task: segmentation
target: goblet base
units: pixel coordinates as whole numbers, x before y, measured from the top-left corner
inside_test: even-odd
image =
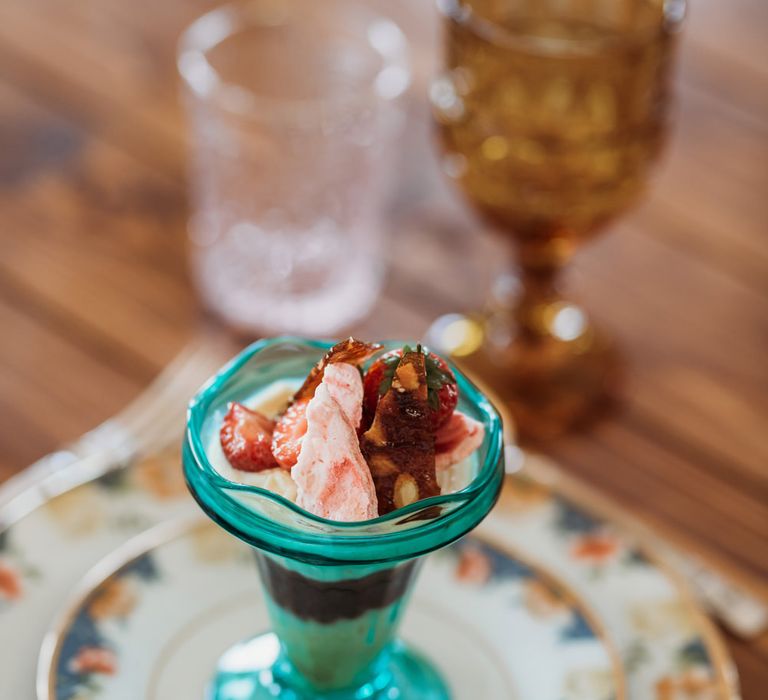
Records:
[[[400,642],[393,643],[386,667],[365,684],[357,688],[341,690],[312,690],[283,655],[278,638],[271,632],[239,643],[230,648],[221,656],[205,700],[317,700],[408,700],[416,697],[422,700],[450,700],[449,691],[439,674],[427,660]]]
[[[510,409],[521,444],[539,444],[594,421],[616,404],[621,383],[623,364],[617,346],[598,330],[585,323],[577,337],[566,339],[552,335],[528,337],[523,334],[511,335],[509,331],[509,317],[505,316],[501,323],[492,316],[464,316],[452,315],[435,321],[430,333],[434,345],[451,355],[453,360],[488,387]],[[447,335],[453,342],[444,342]]]

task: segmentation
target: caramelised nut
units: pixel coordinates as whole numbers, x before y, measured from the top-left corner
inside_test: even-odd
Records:
[[[384,455],[373,455],[369,461],[369,466],[373,475],[382,477],[389,476],[398,472],[398,468],[391,459]]]
[[[393,501],[396,508],[401,508],[419,500],[419,489],[414,477],[407,473],[401,473],[397,478],[394,485],[393,494]]]
[[[406,391],[413,391],[419,388],[419,378],[415,368],[412,364],[400,364],[396,370],[397,379],[401,387]]]
[[[382,425],[379,421],[374,420],[374,422],[370,429],[365,434],[366,438],[374,445],[380,446],[385,444],[386,438]]]

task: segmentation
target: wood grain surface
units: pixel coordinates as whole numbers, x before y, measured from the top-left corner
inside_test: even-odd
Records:
[[[174,42],[184,24],[212,3],[198,0],[70,0],[7,0],[0,4],[0,439],[0,480],[111,415],[137,394],[195,334],[204,318],[186,271],[185,244],[188,205],[184,178],[186,132],[178,103]],[[622,342],[631,367],[623,408],[588,432],[560,439],[546,449],[571,473],[587,480],[669,536],[768,596],[768,45],[768,4],[763,0],[692,0],[677,79],[677,120],[671,144],[645,202],[579,255],[569,275],[570,288]],[[436,28],[428,0],[402,0],[385,4],[402,21],[414,45],[418,69],[398,191],[393,195],[388,224],[393,262],[385,294],[369,319],[353,331],[372,336],[419,336],[436,315],[480,305],[503,252],[443,184],[435,165],[423,93],[432,62]],[[761,700],[768,689],[768,637],[748,643],[727,638],[741,675],[745,700]]]

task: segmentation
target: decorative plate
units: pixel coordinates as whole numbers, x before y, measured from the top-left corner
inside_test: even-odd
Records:
[[[204,519],[193,522],[169,523],[149,531],[97,566],[87,578],[73,605],[64,611],[43,644],[38,679],[38,696],[58,700],[116,700],[130,697],[157,700],[170,697],[201,698],[218,657],[230,644],[270,628],[250,548]],[[619,661],[592,614],[575,595],[528,564],[479,538],[468,538],[426,559],[406,617],[402,637],[432,658],[450,684],[456,700],[482,700],[555,698],[559,700],[610,700],[624,696]]]
[[[181,472],[178,449],[144,459],[45,501],[44,494],[32,494],[41,505],[0,532],[0,650],[13,649],[13,654],[0,653],[0,698],[27,700],[35,697],[35,671],[41,642],[56,612],[85,573],[104,557],[140,533],[165,520],[200,511],[189,496]]]
[[[562,582],[561,588],[594,612],[595,621],[587,627],[608,639],[608,648],[616,648],[621,663],[627,699],[634,700],[734,700],[739,696],[733,668],[717,632],[696,606],[686,585],[648,550],[630,540],[625,533],[597,515],[591,503],[577,501],[526,476],[525,472],[509,477],[499,505],[477,532],[480,539],[494,543],[473,548],[464,567],[475,586],[494,585],[493,551],[511,552],[548,580]],[[161,522],[197,512],[181,481],[178,454],[171,452],[145,460],[56,497],[0,532],[0,649],[13,649],[13,653],[0,655],[0,697],[31,698],[35,693],[36,661],[42,640],[63,602],[70,599],[84,573],[132,537]],[[575,682],[572,697],[594,698],[593,677],[585,677]],[[435,566],[457,567],[438,555]],[[243,636],[254,631],[256,619],[249,620]],[[226,636],[228,642],[239,636],[237,628]],[[135,574],[138,586],[152,585]],[[521,658],[514,648],[507,650],[510,657]]]

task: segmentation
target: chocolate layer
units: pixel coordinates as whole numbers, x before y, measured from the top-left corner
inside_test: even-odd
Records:
[[[301,619],[310,620],[324,624],[330,624],[338,620],[357,618],[372,609],[381,609],[397,601],[406,591],[415,572],[415,562],[410,562],[360,578],[329,582],[311,579],[278,564],[273,560],[257,552],[256,557],[263,582],[272,599],[279,605]]]

